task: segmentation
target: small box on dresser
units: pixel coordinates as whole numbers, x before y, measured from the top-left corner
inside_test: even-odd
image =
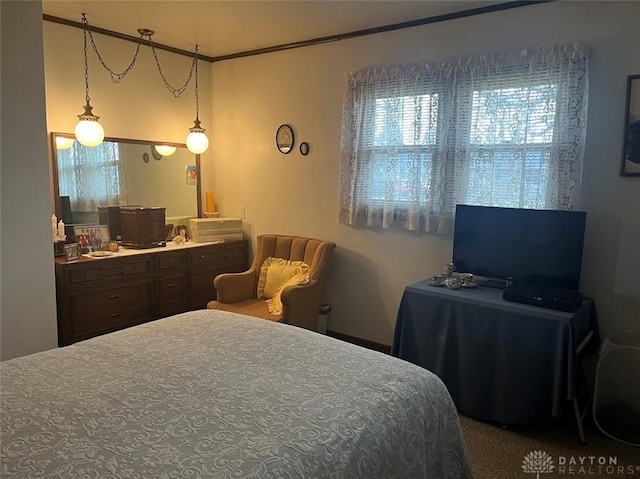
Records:
[[[146,248],[151,248],[166,245],[165,216],[166,207],[120,207],[120,213],[122,240],[122,246],[139,249]]]
[[[243,232],[242,219],[238,218],[223,217],[217,218],[199,218],[190,220],[190,225],[193,241],[199,242],[234,241],[243,240]]]
[[[99,224],[109,226],[109,231],[111,235],[111,239],[115,241],[120,241],[122,236],[121,231],[121,220],[120,209],[124,206],[98,206],[99,218]],[[142,205],[125,205],[129,207],[138,207]]]

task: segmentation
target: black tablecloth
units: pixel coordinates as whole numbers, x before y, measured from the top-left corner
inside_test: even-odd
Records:
[[[459,410],[467,415],[508,425],[525,424],[560,415],[567,401],[576,397],[576,348],[589,331],[594,331],[591,348],[597,347],[599,336],[594,302],[589,298],[585,298],[581,307],[572,313],[502,300],[502,290],[484,287],[454,290],[429,285],[425,280],[406,287],[398,312],[392,351],[392,355],[429,369],[443,380]]]

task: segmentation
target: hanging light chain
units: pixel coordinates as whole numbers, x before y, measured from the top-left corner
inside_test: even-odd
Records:
[[[130,72],[137,60],[138,54],[140,50],[141,42],[137,41],[137,46],[132,60],[125,70],[120,73],[113,71],[105,62],[98,50],[88,23],[85,13],[82,13],[82,23],[84,27],[85,70],[85,77],[88,77],[87,68],[87,44],[86,37],[88,32],[92,47],[104,69],[108,72],[113,82],[117,84]],[[151,38],[154,32],[146,29],[139,29],[140,41],[146,36],[150,45],[159,73],[167,89],[177,98],[181,96],[187,88],[193,76],[194,68],[196,71],[196,85],[197,83],[197,50],[196,55],[193,61],[187,78],[184,84],[178,88],[173,87],[169,82],[164,74],[153,42]],[[87,100],[89,99],[88,92],[88,78],[87,81]],[[196,96],[197,94],[197,85],[196,87]]]
[[[83,12],[82,17],[82,22],[85,27],[85,50],[86,48],[86,33],[88,31],[92,47],[104,69],[108,72],[113,82],[117,84],[121,82],[131,70],[136,62],[140,48],[141,43],[139,41],[138,43],[132,60],[125,70],[120,73],[113,71],[105,62],[98,50],[85,15]],[[140,39],[142,39],[144,35],[140,34]]]
[[[85,98],[87,106],[90,102],[89,87],[88,68],[87,47],[87,37],[88,23],[86,23],[86,18],[84,12],[82,15],[84,28],[83,29],[83,36],[84,44],[83,48],[84,56],[85,83]]]
[[[157,53],[150,35],[149,36],[148,40],[151,46],[152,51],[158,70],[163,81],[168,90],[177,98],[181,96],[187,88],[190,82],[194,72],[194,65],[197,70],[196,60],[193,61],[187,78],[185,82],[181,87],[177,88],[173,87],[169,82],[163,72]],[[197,81],[197,74],[196,76],[196,83]]]
[[[195,55],[194,59],[195,69],[195,90],[196,110],[196,121],[200,120],[199,119],[199,101],[198,78],[198,45],[196,45],[195,48]]]

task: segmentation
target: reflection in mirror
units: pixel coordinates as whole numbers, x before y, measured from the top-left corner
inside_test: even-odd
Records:
[[[162,145],[148,141],[113,138],[106,138],[102,144],[96,147],[86,147],[77,142],[71,134],[52,133],[54,193],[56,197],[56,215],[67,224],[99,224],[98,207],[132,205],[151,207],[165,207],[167,222],[184,222],[184,218],[200,217],[200,186],[187,181],[187,166],[195,166],[200,171],[200,157],[188,151],[185,144],[166,143]]]
[[[621,176],[640,176],[640,75],[630,75],[627,79],[627,94],[626,103],[625,134],[621,171]]]

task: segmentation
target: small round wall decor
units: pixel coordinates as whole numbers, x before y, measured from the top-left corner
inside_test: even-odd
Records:
[[[295,143],[295,139],[294,135],[293,130],[290,125],[284,124],[278,128],[276,135],[276,142],[277,148],[280,152],[284,154],[288,154],[292,150]]]
[[[308,154],[310,150],[309,144],[306,142],[301,142],[299,149],[300,153],[304,156],[308,155]]]

